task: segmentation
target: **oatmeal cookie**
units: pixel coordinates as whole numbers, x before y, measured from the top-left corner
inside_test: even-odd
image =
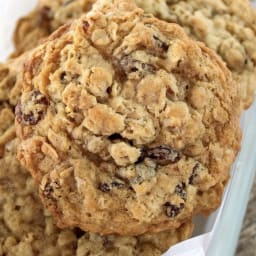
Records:
[[[82,256],[86,255],[91,256],[116,256],[120,255],[133,256],[159,256],[171,246],[190,237],[192,233],[193,227],[192,221],[188,220],[177,229],[170,230],[153,235],[146,234],[142,236],[133,237],[109,236],[102,236],[91,233],[86,233],[78,229],[66,229],[62,230],[58,229],[53,219],[48,212],[44,210],[37,192],[37,188],[34,184],[33,180],[28,171],[23,168],[16,158],[16,149],[18,145],[18,140],[15,135],[13,110],[19,96],[20,78],[19,72],[25,57],[0,65],[0,155],[0,248],[0,256],[18,256],[22,255],[29,256]]]
[[[190,0],[183,1],[173,0],[162,0],[164,1],[152,0],[147,1],[141,0],[135,0],[140,7],[149,12],[164,20],[177,23],[185,29],[188,35],[203,42],[209,47],[218,53],[226,63],[235,76],[237,80],[241,83],[243,104],[245,109],[250,106],[254,98],[254,94],[256,90],[256,12],[251,5],[249,0]]]
[[[12,57],[16,57],[27,50],[34,48],[40,41],[40,40],[51,34],[55,30],[62,25],[72,20],[72,19],[80,17],[84,13],[91,9],[92,4],[95,0],[39,0],[38,4],[34,10],[26,16],[20,19],[17,23],[13,38],[16,49],[12,56]]]
[[[62,230],[58,229],[50,215],[44,210],[36,191],[36,188],[30,175],[19,163],[16,159],[16,148],[18,143],[18,139],[11,139],[5,146],[4,152],[0,154],[0,206],[1,210],[0,215],[0,255],[13,256],[18,256],[22,255],[31,256],[75,256],[73,255],[82,256],[86,255],[93,256],[101,256],[105,255],[112,256],[124,255],[131,256],[141,255],[146,256],[159,256],[171,246],[190,237],[193,229],[191,219],[177,229],[172,230],[153,235],[144,235],[136,237],[120,236],[102,236],[91,233],[85,233],[78,229],[66,229]],[[0,110],[0,128],[6,123],[6,119],[2,119],[2,110]],[[13,124],[14,113],[8,120]],[[2,131],[0,131],[0,144],[2,141]],[[4,111],[12,111],[7,109]]]
[[[240,99],[239,85],[233,80],[230,72],[216,54],[202,44],[189,39],[178,25],[161,21],[144,12],[129,1],[102,1],[96,4],[91,12],[77,20],[60,28],[43,44],[34,50],[25,65],[22,98],[16,109],[17,132],[22,142],[19,148],[18,157],[22,164],[30,171],[40,188],[40,195],[45,205],[55,217],[60,227],[70,227],[77,226],[84,230],[104,234],[138,235],[147,232],[157,232],[178,226],[186,219],[197,213],[212,211],[218,206],[222,192],[223,183],[228,179],[230,167],[240,147],[240,131],[239,127]],[[200,200],[208,191],[219,196],[213,200],[202,204]]]
[[[152,0],[147,1],[141,0],[135,0],[138,6],[164,20],[177,23],[184,27],[185,31],[192,37],[203,42],[218,53],[227,64],[237,79],[242,85],[242,96],[244,108],[249,107],[253,100],[256,87],[255,83],[256,79],[256,15],[248,0],[238,0],[234,1],[228,0],[190,0],[186,1],[176,0],[162,0],[164,1]],[[63,0],[55,1],[41,0],[35,11],[20,20],[16,29],[14,39],[17,50],[14,56],[27,49],[32,49],[37,43],[37,39],[48,35],[60,26],[69,21],[74,17],[79,17],[82,13],[87,12],[95,1],[91,0],[75,0],[71,1]]]
[[[144,235],[136,237],[118,236],[101,236],[90,233],[88,233],[79,239],[78,243],[78,247],[76,251],[76,256],[118,256],[122,255],[129,256],[159,256],[168,249],[170,246],[191,236],[192,226],[191,222],[187,222],[180,227],[176,230],[167,232],[162,232],[158,234],[150,235]]]
[[[22,76],[23,64],[26,59],[29,58],[30,53],[28,51],[17,58],[16,58],[8,60],[6,63],[0,63],[0,104],[7,103],[11,106],[15,107],[20,99],[22,87]]]

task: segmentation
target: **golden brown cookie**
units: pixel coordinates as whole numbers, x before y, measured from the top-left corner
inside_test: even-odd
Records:
[[[188,220],[177,229],[175,229],[153,235],[146,234],[142,236],[135,237],[107,236],[101,236],[91,233],[86,233],[78,229],[66,229],[62,230],[58,229],[49,213],[45,211],[42,205],[32,178],[24,167],[22,167],[16,158],[16,150],[19,143],[15,135],[14,122],[14,107],[20,94],[20,71],[24,60],[28,56],[27,54],[17,59],[13,60],[5,64],[0,64],[0,155],[0,249],[0,255],[11,256],[18,256],[22,255],[29,256],[82,256],[86,255],[91,256],[116,256],[120,255],[133,256],[159,256],[171,246],[190,237],[192,233],[193,227],[192,221]]]
[[[56,31],[46,42],[34,50],[25,65],[24,74],[23,92],[20,104],[16,107],[17,132],[22,142],[19,149],[18,158],[31,173],[40,187],[40,195],[45,205],[55,217],[61,227],[77,226],[84,230],[106,234],[138,235],[147,232],[157,232],[178,226],[186,219],[199,212],[210,212],[218,206],[224,182],[228,179],[230,167],[239,149],[240,141],[239,116],[240,112],[240,93],[238,84],[233,80],[230,72],[216,54],[202,44],[189,39],[178,25],[161,21],[144,12],[129,1],[107,1],[101,0],[95,5],[93,11]],[[214,200],[202,203],[201,198],[210,191],[218,195]]]
[[[99,256],[103,255],[114,256],[122,255],[133,256],[139,255],[150,256],[159,256],[171,246],[183,240],[187,239],[191,236],[193,228],[192,222],[188,221],[177,229],[153,235],[145,235],[136,237],[118,236],[100,236],[95,234],[82,232],[80,229],[67,229],[61,230],[57,228],[51,216],[43,209],[33,181],[29,174],[19,163],[16,158],[16,148],[18,144],[18,139],[11,139],[5,144],[5,148],[0,157],[0,206],[1,210],[0,217],[0,255],[13,256],[18,256],[22,255],[31,256],[64,256],[82,256],[86,255],[93,256]],[[2,110],[0,110],[0,127],[6,124],[6,118],[2,119]],[[14,115],[8,120],[13,123],[13,119]],[[2,131],[0,134],[0,141],[2,141]],[[5,111],[11,111],[7,107]]]
[[[26,59],[29,58],[29,52],[27,52],[16,58],[8,60],[6,63],[0,63],[0,104],[3,103],[7,103],[11,106],[15,107],[20,99],[22,87],[22,76],[23,64]]]
[[[256,15],[248,0],[238,0],[234,1],[230,0],[191,0],[187,1],[179,0],[164,1],[152,0],[147,1],[141,0],[135,0],[138,6],[164,20],[177,23],[183,27],[188,35],[203,42],[218,53],[227,64],[237,79],[242,85],[242,97],[244,108],[249,107],[253,100],[255,91],[256,71],[256,21]],[[46,0],[41,0],[36,10],[27,16],[20,20],[17,26],[14,38],[17,50],[14,56],[27,49],[31,49],[37,44],[37,40],[48,35],[60,26],[71,20],[73,17],[78,17],[90,9],[94,0],[75,0],[71,1],[65,0],[54,1]]]
[[[96,1],[94,0],[39,0],[38,4],[34,10],[26,16],[20,19],[17,23],[13,38],[16,49],[12,56],[15,57],[26,51],[31,49],[35,47],[40,41],[62,25],[72,20],[72,19],[80,17],[84,13],[91,9],[92,3]]]
[[[149,12],[164,20],[177,23],[183,27],[189,36],[203,42],[209,47],[217,52],[221,56],[242,86],[242,99],[244,108],[249,107],[253,101],[256,90],[256,12],[251,5],[249,0],[190,0],[185,1],[169,0],[160,1],[156,0],[143,1],[145,0],[135,0],[140,7]]]

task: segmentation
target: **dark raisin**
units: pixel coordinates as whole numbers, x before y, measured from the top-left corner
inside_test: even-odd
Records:
[[[167,52],[169,48],[169,45],[157,37],[158,36],[153,35],[154,41],[155,39],[156,45],[157,47],[162,49],[163,51]]]
[[[143,158],[147,158],[146,157],[150,158],[160,165],[166,165],[171,163],[175,163],[180,160],[180,152],[174,149],[169,146],[159,146],[159,147],[144,149],[143,152]]]
[[[164,204],[165,210],[165,212],[167,216],[172,218],[177,216],[181,212],[185,205],[182,202],[179,206],[169,203],[171,202],[167,202]]]
[[[84,20],[83,21],[83,26],[82,24],[83,30],[86,34],[88,30],[88,29],[90,25],[89,25],[88,21]]]
[[[60,75],[60,80],[63,81],[64,81],[66,76],[66,72],[62,72]]]
[[[124,56],[120,61],[118,70],[120,70],[121,71],[117,72],[123,76],[126,76],[131,73],[138,72],[140,72],[142,76],[143,75],[146,73],[154,73],[156,72],[156,68],[152,65],[147,63],[144,63],[138,60],[134,59],[130,56]]]
[[[15,207],[16,212],[17,210],[18,212],[21,208],[21,206],[17,205]]]
[[[111,184],[112,187],[115,188],[121,189],[125,187],[125,183],[118,181],[113,181]]]
[[[38,112],[38,120],[37,117],[36,119],[34,115],[30,113],[31,114],[24,114],[23,117],[23,123],[26,124],[32,125],[36,125],[39,119],[41,119],[42,112],[40,112],[42,111]]]
[[[76,236],[78,239],[82,237],[85,233],[84,231],[79,228],[74,228],[73,231]]]
[[[113,242],[107,237],[105,235],[103,238],[103,246],[108,250],[113,248],[114,246]]]
[[[175,193],[179,195],[181,198],[185,199],[186,197],[186,189],[185,191],[186,187],[186,185],[183,181],[182,183],[177,185],[175,189]]]
[[[98,189],[105,193],[110,192],[111,191],[111,187],[106,183],[100,183],[98,187]]]
[[[109,95],[112,93],[112,87],[108,87],[107,90],[106,90]]]
[[[50,183],[47,183],[44,188],[43,193],[44,196],[49,199],[52,199],[52,194],[54,191],[54,190]]]
[[[19,103],[16,107],[15,111],[16,117],[18,122],[23,124],[26,125],[35,125],[40,121],[42,120],[49,104],[47,97],[42,94],[38,91],[34,90],[36,91],[32,91],[30,95],[28,100],[30,104],[23,104]]]
[[[198,164],[200,163],[195,163],[197,164],[193,167],[191,176],[189,178],[189,184],[191,184],[191,186],[194,182],[194,181],[198,174],[197,173],[198,170],[200,165]]]
[[[123,138],[120,134],[116,133],[111,135],[107,138],[112,141],[117,140],[122,140]]]
[[[39,104],[48,105],[48,103],[49,103],[47,98],[42,94],[41,93],[40,91],[34,90],[36,91],[32,91],[31,96],[31,100],[32,100],[34,104]]]

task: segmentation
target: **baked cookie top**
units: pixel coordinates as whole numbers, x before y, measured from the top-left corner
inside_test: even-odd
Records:
[[[13,256],[28,255],[35,256],[39,255],[58,256],[75,256],[73,255],[81,256],[85,255],[92,256],[102,256],[106,255],[111,256],[125,255],[130,256],[142,255],[149,256],[159,256],[171,246],[190,237],[192,233],[193,227],[191,220],[189,220],[178,228],[152,235],[144,235],[136,237],[120,236],[101,236],[96,234],[83,232],[78,229],[58,229],[52,217],[44,210],[32,179],[28,172],[19,163],[16,158],[16,150],[18,143],[18,139],[10,139],[6,144],[0,156],[0,205],[1,209],[0,218],[0,255]],[[6,119],[2,119],[3,108],[0,112],[0,128],[6,123]],[[8,120],[13,123],[14,115]],[[0,141],[2,141],[3,134],[0,132]],[[6,108],[5,111],[11,111]]]
[[[219,54],[241,84],[242,92],[242,99],[244,108],[249,107],[253,100],[256,90],[256,12],[251,5],[250,0],[206,0],[189,0],[185,1],[169,0],[160,1],[156,0],[142,1],[144,0],[135,0],[140,7],[149,12],[164,20],[177,23],[185,29],[188,35],[204,43]]]
[[[45,205],[55,217],[60,227],[77,226],[84,230],[106,234],[138,235],[147,232],[157,232],[178,226],[186,219],[199,211],[204,212],[209,210],[209,204],[201,209],[199,198],[201,194],[226,181],[229,176],[229,169],[239,148],[240,142],[239,116],[240,112],[240,95],[238,84],[233,80],[230,72],[216,54],[202,44],[189,39],[178,25],[161,21],[144,12],[129,1],[103,1],[98,1],[91,12],[77,20],[60,28],[43,44],[34,50],[25,65],[22,98],[16,109],[17,132],[22,142],[17,157],[31,173],[39,185],[41,197]]]
[[[190,0],[186,1],[176,0],[169,1],[165,0],[162,1],[154,0],[145,1],[141,0],[134,0],[138,6],[164,20],[177,23],[183,27],[189,36],[203,42],[218,53],[226,63],[242,86],[242,99],[244,108],[249,107],[253,100],[256,89],[255,83],[256,79],[256,21],[256,15],[248,0],[238,0],[234,1],[228,0]],[[39,38],[42,38],[48,35],[60,26],[76,17],[79,17],[90,9],[94,0],[75,0],[71,1],[65,0],[54,1],[46,0],[40,0],[36,9],[30,14],[19,21],[14,35],[14,39],[17,50],[14,55],[18,55],[26,50],[36,46]]]
[[[13,256],[18,256],[22,255],[31,256],[82,256],[86,255],[91,256],[116,256],[120,255],[135,256],[143,255],[148,256],[159,256],[171,246],[190,237],[192,233],[193,227],[192,221],[189,219],[177,229],[175,229],[153,235],[146,234],[146,235],[134,237],[108,236],[102,236],[91,233],[86,233],[78,229],[58,229],[53,219],[48,212],[44,210],[37,192],[37,188],[34,184],[33,180],[28,171],[22,167],[16,158],[17,149],[19,142],[15,135],[14,122],[14,116],[13,109],[19,94],[17,88],[19,88],[21,78],[19,72],[26,55],[5,64],[0,64],[0,129],[0,222],[0,255]],[[8,97],[7,88],[8,88],[10,98]]]

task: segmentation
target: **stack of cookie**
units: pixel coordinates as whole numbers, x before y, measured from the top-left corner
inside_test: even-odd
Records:
[[[160,255],[172,245],[190,237],[193,229],[192,218],[198,214],[209,214],[218,208],[225,185],[229,178],[229,171],[239,149],[241,136],[239,125],[239,117],[243,107],[248,107],[253,99],[256,56],[254,12],[246,1],[173,1],[87,0],[40,0],[35,10],[18,22],[14,37],[16,50],[5,64],[0,65],[0,205],[0,255],[75,255],[79,256],[124,255]],[[214,52],[195,39],[203,41],[220,55]],[[169,21],[179,23],[182,27]]]

